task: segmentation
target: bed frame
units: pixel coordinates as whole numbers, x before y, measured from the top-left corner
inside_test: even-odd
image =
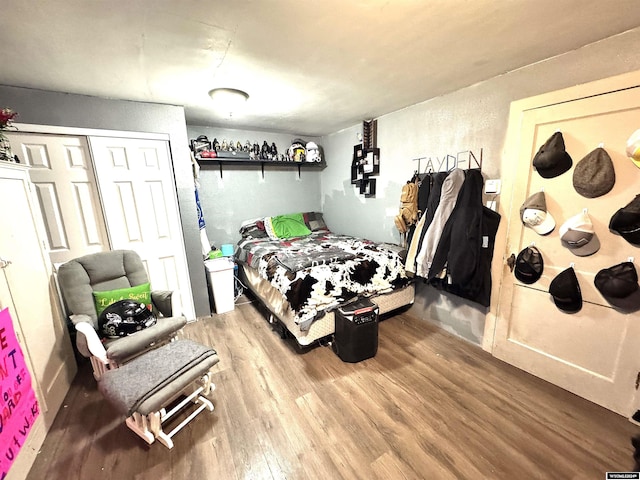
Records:
[[[315,343],[327,339],[335,333],[335,309],[326,313],[312,322],[310,328],[306,331],[302,331],[294,319],[293,313],[288,303],[282,298],[282,294],[266,280],[260,277],[256,270],[244,264],[238,264],[241,281],[260,302],[269,313],[268,320],[280,334],[282,338],[286,338],[288,332],[301,347],[308,347]],[[378,305],[380,315],[386,314],[395,310],[412,305],[414,301],[415,286],[411,283],[405,287],[388,293],[376,295],[370,298]]]

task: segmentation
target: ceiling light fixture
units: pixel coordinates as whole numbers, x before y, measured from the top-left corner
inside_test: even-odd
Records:
[[[208,92],[210,97],[215,103],[215,108],[219,111],[229,115],[231,117],[234,112],[236,112],[245,104],[249,97],[248,93],[238,89],[230,88],[215,88]]]

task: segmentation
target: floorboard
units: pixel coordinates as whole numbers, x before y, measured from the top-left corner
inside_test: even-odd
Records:
[[[630,438],[640,430],[624,418],[502,362],[478,348],[404,312],[380,323],[378,354],[374,358],[353,364],[343,362],[327,347],[300,351],[291,340],[281,340],[253,304],[246,302],[227,314],[205,318],[186,326],[183,335],[216,348],[221,360],[214,368],[214,412],[203,414],[174,437],[176,445],[171,451],[159,444],[148,445],[136,436],[97,391],[88,363],[83,363],[29,475],[29,480],[144,479],[290,479],[503,479],[524,478],[603,479],[607,471],[626,471],[633,465]]]

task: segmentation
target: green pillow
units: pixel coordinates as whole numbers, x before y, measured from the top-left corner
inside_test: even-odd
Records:
[[[284,239],[293,237],[306,236],[310,234],[311,230],[305,225],[302,213],[298,213],[294,214],[289,214],[270,217],[270,225],[273,230],[273,234],[278,238]]]
[[[95,291],[93,292],[97,314],[99,316],[106,307],[118,301],[128,299],[132,299],[149,306],[151,302],[150,287],[150,283],[145,283],[136,286],[108,291]]]

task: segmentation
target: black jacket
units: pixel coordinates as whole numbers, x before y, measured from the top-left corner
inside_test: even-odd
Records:
[[[490,303],[491,287],[491,264],[496,235],[500,219],[499,214],[483,206],[482,199],[483,178],[479,169],[468,170],[454,209],[445,226],[432,263],[427,279],[430,284],[488,307]],[[438,277],[446,266],[446,275],[443,279]]]

